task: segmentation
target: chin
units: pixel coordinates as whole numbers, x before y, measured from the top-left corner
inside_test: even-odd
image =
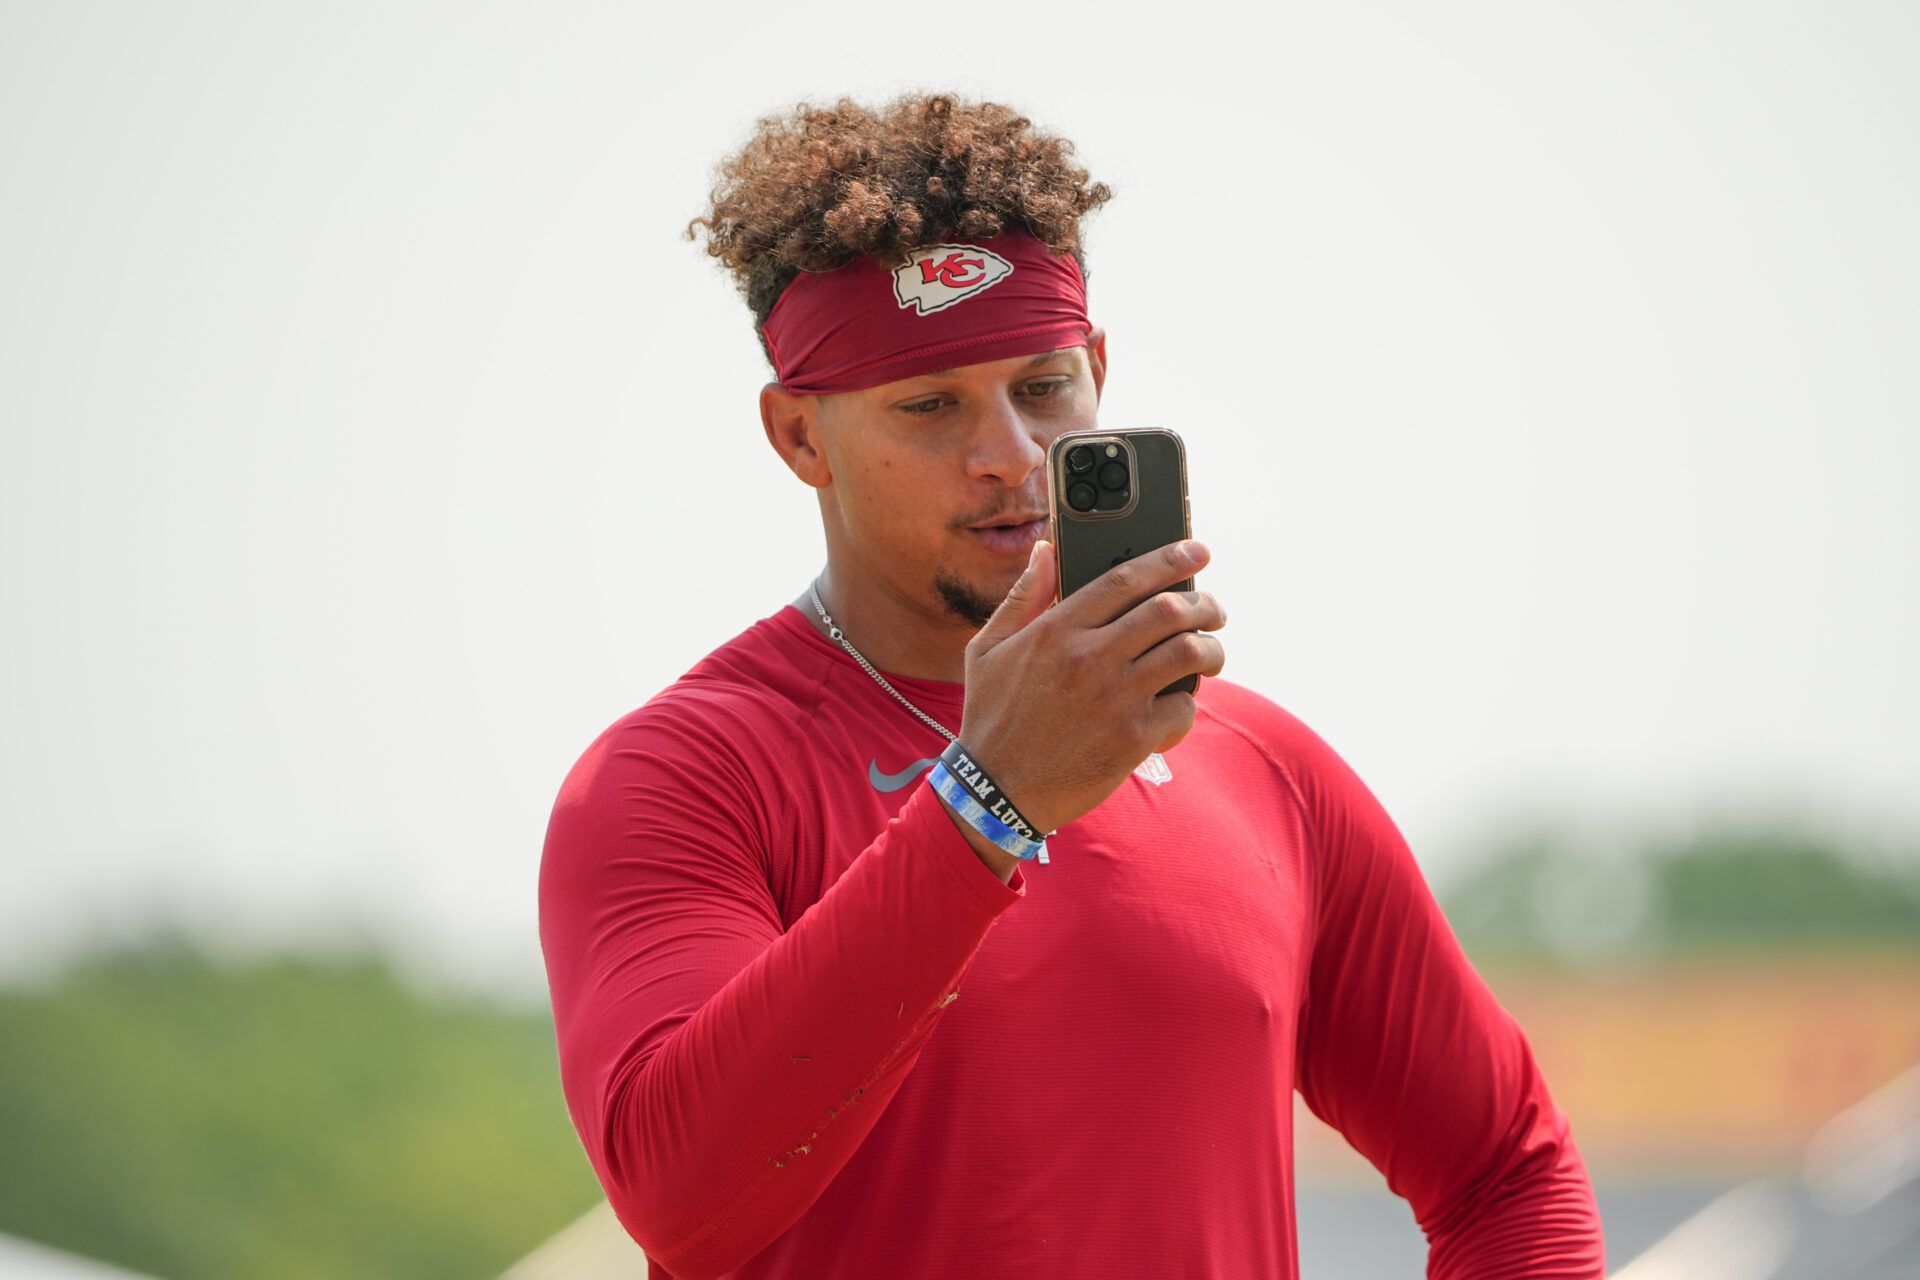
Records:
[[[948,615],[976,629],[984,626],[1004,600],[1014,580],[1018,578],[1018,571],[1003,576],[1007,579],[1003,585],[991,586],[964,579],[946,570],[935,571],[932,584],[936,595]]]

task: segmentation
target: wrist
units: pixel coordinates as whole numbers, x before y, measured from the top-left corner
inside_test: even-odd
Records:
[[[935,794],[943,810],[984,864],[1004,883],[1010,882],[1014,870],[1021,865],[1021,860],[997,846],[967,822],[965,818],[936,789]]]
[[[1033,857],[1036,852],[1032,845],[1041,845],[1054,831],[1039,826],[1015,801],[1004,785],[1010,766],[996,760],[992,769],[956,737],[938,759],[965,797],[952,796],[964,815],[974,820],[994,842],[1023,858]],[[992,820],[984,821],[967,810],[967,800],[977,803]],[[1042,849],[1039,860],[1047,861]]]
[[[927,782],[963,821],[992,844],[1019,860],[1037,859],[1044,864],[1049,860],[1044,838],[1018,810],[988,774],[956,738],[928,773]]]

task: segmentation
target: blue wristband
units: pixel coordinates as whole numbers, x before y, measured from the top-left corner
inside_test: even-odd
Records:
[[[1023,837],[985,808],[948,769],[944,761],[938,761],[927,773],[928,782],[955,810],[959,815],[997,847],[1022,860],[1036,860],[1043,865],[1049,862],[1045,840],[1033,840]]]

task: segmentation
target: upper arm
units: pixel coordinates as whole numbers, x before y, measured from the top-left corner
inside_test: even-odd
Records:
[[[1379,1168],[1393,1191],[1409,1201],[1428,1235],[1444,1237],[1507,1181],[1572,1153],[1565,1117],[1553,1106],[1525,1036],[1467,959],[1397,825],[1355,771],[1320,736],[1288,711],[1253,692],[1215,680],[1216,705],[1262,743],[1289,782],[1303,810],[1310,844],[1312,940],[1295,1044],[1295,1082],[1311,1110]]]
[[[1297,1083],[1310,1108],[1379,1168],[1428,1228],[1498,1158],[1498,1148],[1509,1140],[1534,1072],[1522,1033],[1466,957],[1399,829],[1355,772],[1313,731],[1300,724],[1294,734],[1295,777],[1308,811],[1318,869],[1312,956],[1297,1053]]]
[[[749,767],[720,740],[674,718],[670,704],[654,703],[609,730],[581,757],[561,789],[549,823],[540,876],[540,940],[549,975],[563,1084],[582,1135],[607,1133],[606,1106],[618,1086],[738,971],[780,937],[782,923],[769,878],[770,834],[780,819],[764,789],[753,785]],[[594,1152],[588,1152],[617,1175],[618,1152]]]

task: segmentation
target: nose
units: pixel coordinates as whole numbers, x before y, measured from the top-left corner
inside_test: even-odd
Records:
[[[1046,439],[1043,429],[1026,419],[1008,393],[1001,391],[982,412],[974,434],[968,462],[969,473],[973,478],[996,479],[1004,486],[1018,488],[1045,461]]]

